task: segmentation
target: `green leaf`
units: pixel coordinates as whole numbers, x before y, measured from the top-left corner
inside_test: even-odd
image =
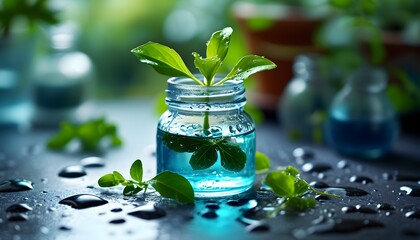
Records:
[[[215,84],[216,85],[220,85],[229,80],[245,80],[251,75],[258,72],[275,68],[276,66],[273,62],[263,57],[262,57],[255,55],[249,55],[240,59],[239,61],[225,78]]]
[[[133,184],[130,184],[125,187],[123,191],[123,195],[130,196],[134,195],[141,191],[142,190],[143,190],[142,188],[137,186]]]
[[[193,153],[191,157],[189,162],[193,170],[200,170],[209,168],[214,165],[217,160],[217,156],[216,145],[212,144],[211,145],[207,145],[203,146]]]
[[[113,174],[115,182],[118,184],[125,182],[126,180],[123,176],[123,175],[116,171],[113,171]]]
[[[313,198],[304,198],[296,197],[292,197],[288,199],[285,205],[288,208],[295,211],[304,211],[308,209],[308,208],[312,208],[316,206],[316,200]]]
[[[300,178],[297,178],[294,185],[294,192],[295,196],[301,196],[305,194],[310,188],[309,184],[304,180]]]
[[[228,170],[232,171],[237,172],[243,169],[245,165],[247,157],[245,153],[240,147],[240,146],[231,142],[225,140],[223,141],[222,141],[217,144],[217,148],[219,149],[222,167]]]
[[[276,194],[281,197],[293,197],[295,193],[295,183],[296,177],[289,175],[283,171],[273,171],[268,174],[265,179],[264,183],[270,187],[273,191]]]
[[[115,181],[114,176],[115,175],[111,173],[103,176],[98,180],[98,185],[101,187],[108,187],[117,186],[119,183]]]
[[[211,37],[207,44],[206,55],[207,58],[217,57],[222,61],[223,61],[227,54],[229,48],[230,40],[233,30],[231,27],[227,27],[219,31],[214,32]]]
[[[178,174],[169,171],[165,171],[160,173],[153,178],[149,182],[153,187],[158,192],[164,197],[170,198],[182,203],[190,203],[194,202],[194,192],[192,187],[189,181],[184,177]]]
[[[214,57],[208,58],[203,59],[199,54],[194,52],[193,55],[195,59],[194,60],[194,64],[199,70],[203,75],[205,78],[205,85],[209,86],[213,84],[214,80],[214,77],[218,70],[221,65],[221,59],[215,56]]]
[[[76,137],[76,130],[70,123],[64,122],[60,125],[60,129],[59,133],[54,136],[48,141],[47,146],[48,148],[57,150],[62,149],[75,137]]]
[[[187,77],[192,79],[201,85],[205,85],[201,81],[196,78],[189,70],[185,64],[182,59],[176,51],[166,46],[153,42],[149,42],[130,50],[137,58],[141,62],[150,65],[158,72],[165,75],[174,77],[178,77],[182,76]]]
[[[257,151],[255,156],[256,166],[256,172],[259,174],[268,171],[270,167],[270,159],[266,155],[261,152]]]
[[[141,160],[138,159],[132,163],[130,170],[130,174],[131,178],[139,182],[142,182],[143,174],[143,168]]]
[[[177,152],[193,152],[197,150],[203,146],[204,145],[209,145],[213,143],[210,139],[198,137],[183,136],[174,134],[167,133],[163,135],[163,143],[169,148]]]
[[[294,167],[289,165],[289,167],[288,165],[284,171],[288,174],[296,177],[297,176],[299,175],[299,170]]]

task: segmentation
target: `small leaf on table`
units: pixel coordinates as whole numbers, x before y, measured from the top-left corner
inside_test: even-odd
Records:
[[[142,163],[141,161],[137,159],[138,160],[134,161],[130,169],[130,174],[131,178],[139,182],[142,182],[143,174],[143,168]]]
[[[276,194],[281,197],[290,197],[294,196],[295,192],[295,188],[294,184],[296,179],[296,177],[289,175],[283,171],[279,172],[280,171],[273,171],[268,174],[265,179],[264,183],[270,187],[273,191]]]
[[[115,175],[111,173],[103,176],[98,180],[98,185],[102,187],[108,187],[117,186],[119,183],[115,181],[114,176]]]
[[[174,199],[182,203],[190,203],[194,202],[194,192],[192,187],[189,181],[184,177],[178,174],[169,171],[165,171],[160,173],[147,182],[152,185],[155,190],[159,192],[161,196]]]
[[[270,167],[270,159],[266,155],[261,152],[257,151],[255,156],[256,168],[256,172],[258,173],[262,173],[268,171]]]

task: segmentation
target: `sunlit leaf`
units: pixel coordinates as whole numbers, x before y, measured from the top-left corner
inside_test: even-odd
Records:
[[[143,169],[142,162],[140,160],[135,160],[131,166],[130,170],[130,174],[131,178],[139,182],[142,182],[143,174]]]
[[[216,57],[220,59],[220,61],[223,61],[227,54],[229,48],[230,40],[233,30],[231,27],[227,27],[219,31],[214,32],[211,37],[207,44],[206,55],[207,59],[208,58]]]
[[[257,151],[255,156],[256,166],[256,172],[259,174],[268,171],[270,167],[270,159],[266,155],[261,152]]]
[[[161,196],[169,198],[174,199],[182,203],[190,203],[194,202],[194,192],[192,187],[189,181],[184,177],[178,174],[169,171],[165,171],[160,173],[150,180],[149,182],[153,187],[157,191],[161,194]]]
[[[197,82],[198,84],[203,85],[203,83],[194,76],[189,70],[185,64],[182,59],[176,51],[166,46],[153,42],[149,42],[130,50],[137,58],[141,62],[150,65],[158,72],[165,75],[175,77],[180,77],[182,76],[190,78]]]
[[[295,190],[294,185],[296,178],[296,177],[289,175],[283,171],[274,171],[269,173],[266,177],[264,182],[267,186],[271,187],[272,191],[277,195],[281,197],[290,197],[294,196]]]
[[[276,66],[273,62],[263,57],[255,55],[249,55],[240,59],[239,61],[225,78],[214,84],[216,85],[220,85],[229,80],[245,80],[251,75],[261,71],[268,70],[275,68]]]

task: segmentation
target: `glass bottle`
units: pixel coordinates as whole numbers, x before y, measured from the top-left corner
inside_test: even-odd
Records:
[[[36,125],[57,126],[60,122],[65,121],[76,123],[84,121],[90,118],[92,113],[89,102],[88,102],[93,82],[93,73],[91,60],[86,54],[74,49],[74,45],[76,34],[75,26],[70,24],[62,24],[51,28],[49,33],[51,48],[47,54],[37,61],[34,71],[32,92],[35,109],[33,121]]]
[[[255,175],[255,153],[256,149],[255,130],[255,125],[252,119],[243,109],[246,102],[243,81],[229,81],[220,86],[202,86],[187,78],[170,78],[167,83],[166,98],[168,109],[160,118],[157,129],[157,173],[168,170],[181,174],[189,180],[195,192],[195,197],[213,197],[226,196],[241,193],[252,187]]]
[[[295,140],[310,141],[318,143],[323,142],[323,127],[330,102],[333,96],[332,89],[330,85],[325,78],[321,76],[319,68],[320,57],[314,54],[298,55],[294,63],[294,78],[288,84],[278,105],[278,117],[283,128],[290,139]]]
[[[338,93],[334,99],[330,110],[326,128],[326,132],[327,140],[332,147],[341,153],[371,159],[380,157],[388,151],[398,136],[399,129],[399,125],[395,111],[385,92],[387,81],[386,74],[382,69],[365,66],[355,73],[349,80],[342,90]]]

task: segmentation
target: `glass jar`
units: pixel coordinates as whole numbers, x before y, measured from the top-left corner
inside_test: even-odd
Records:
[[[63,121],[78,123],[85,121],[91,118],[92,110],[89,101],[91,93],[94,79],[92,63],[88,55],[75,49],[74,44],[76,36],[76,26],[68,23],[59,25],[49,28],[50,51],[40,58],[34,68],[32,94],[34,109],[33,123],[36,125],[49,126],[57,126]]]
[[[244,81],[228,81],[220,86],[202,86],[187,78],[171,78],[167,81],[166,102],[169,108],[160,118],[157,129],[157,173],[167,170],[183,175],[190,181],[197,197],[216,197],[232,195],[246,191],[252,187],[255,175],[255,153],[256,149],[255,124],[251,117],[242,109],[246,103]]]
[[[330,111],[326,127],[326,135],[328,143],[340,153],[371,159],[380,157],[388,151],[398,136],[399,126],[395,111],[385,92],[387,81],[385,72],[382,69],[369,67],[364,67],[351,77],[347,83],[334,99]]]
[[[320,57],[314,54],[298,55],[294,63],[294,78],[288,84],[278,105],[278,118],[284,130],[289,138],[293,140],[299,140],[319,143],[323,143],[323,127],[328,110],[329,105],[333,96],[333,92],[331,87],[327,80],[321,76],[319,68]]]

